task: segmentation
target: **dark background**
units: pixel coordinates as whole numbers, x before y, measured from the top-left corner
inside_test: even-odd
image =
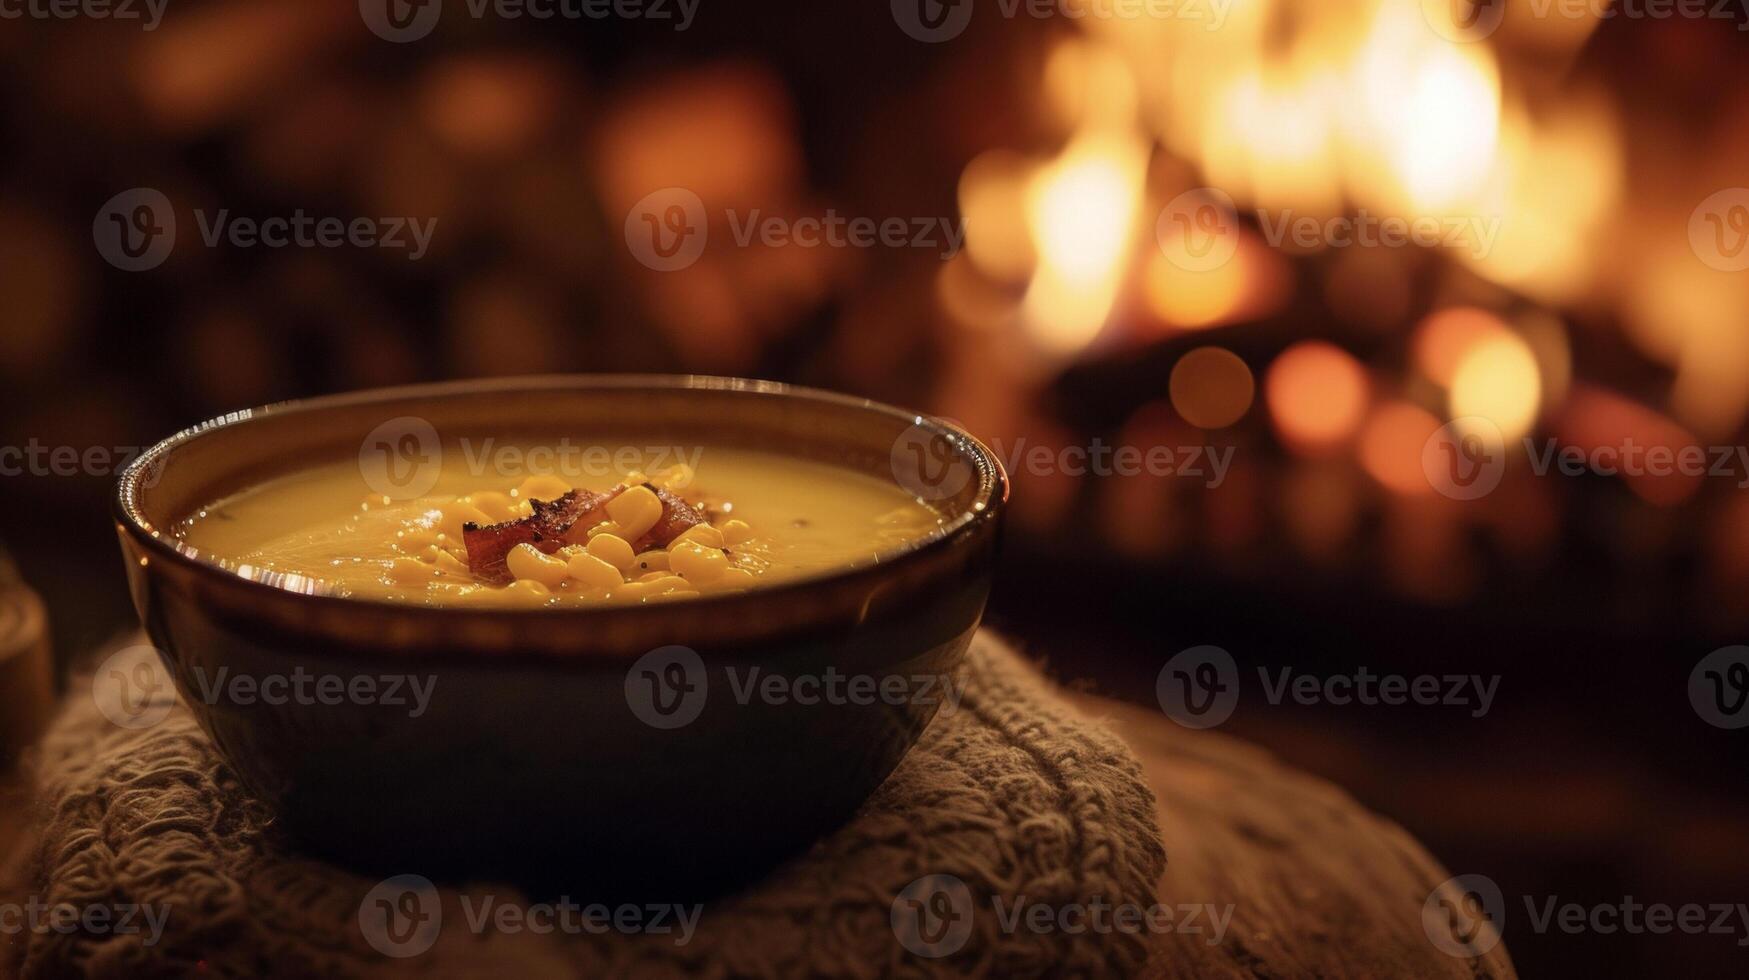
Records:
[[[1748,936],[1534,935],[1522,897],[1592,903],[1749,901],[1749,732],[1711,727],[1688,704],[1688,677],[1701,655],[1746,639],[1749,501],[1733,479],[1673,482],[1534,476],[1519,458],[1492,497],[1463,504],[1391,480],[1394,443],[1357,422],[1329,447],[1296,442],[1295,401],[1270,402],[1271,365],[1308,339],[1334,343],[1365,373],[1367,415],[1396,405],[1445,422],[1444,392],[1418,373],[1418,341],[1430,312],[1463,307],[1516,334],[1560,337],[1567,379],[1548,360],[1533,434],[1576,444],[1675,430],[1687,444],[1740,444],[1749,361],[1749,279],[1697,262],[1685,238],[1692,209],[1717,190],[1749,184],[1749,100],[1742,19],[1508,23],[1485,43],[1514,132],[1535,133],[1519,164],[1539,177],[1489,205],[1529,235],[1492,266],[1441,249],[1269,248],[1252,222],[1229,281],[1156,269],[1153,215],[1184,189],[1233,185],[1187,133],[1186,99],[1206,106],[1207,132],[1275,130],[1304,112],[1250,115],[1193,67],[1169,85],[1152,78],[1211,41],[977,11],[965,35],[937,45],[907,38],[885,3],[703,3],[690,31],[642,21],[474,20],[450,9],[428,39],[393,45],[366,31],[354,3],[171,2],[156,31],[118,22],[0,20],[0,446],[139,447],[217,413],[282,399],[420,380],[540,372],[692,372],[769,378],[842,390],[953,416],[1001,446],[1114,444],[1235,447],[1227,483],[1017,472],[1009,545],[990,619],[1065,678],[1146,705],[1165,659],[1199,643],[1231,650],[1252,685],[1227,729],[1341,785],[1418,836],[1454,872],[1490,875],[1508,896],[1507,943],[1524,974],[1743,975]],[[1024,193],[971,209],[979,160],[1036,176],[1100,126],[1141,145],[1144,161],[1109,296],[1083,301],[1096,330],[1026,319],[1044,227],[1022,221]],[[49,605],[62,664],[133,624],[106,509],[113,473],[0,477],[0,538]],[[650,190],[690,187],[710,205],[776,213],[968,218],[974,249],[945,263],[930,249],[735,248],[721,227],[699,265],[668,275],[639,266],[621,234],[628,208]],[[1356,671],[1501,675],[1494,710],[1478,720],[1459,707],[1271,706],[1255,695],[1259,665],[1326,675]],[[390,249],[205,247],[192,208],[257,217],[291,214],[438,218],[432,253],[415,262]],[[1294,57],[1355,62],[1376,16],[1371,3],[1271,2],[1253,52],[1281,92],[1304,91]],[[102,260],[92,222],[113,195],[137,186],[160,189],[179,209],[177,249],[156,269],[130,274]],[[1193,426],[1197,397],[1168,384],[1184,353],[1208,345],[1236,353],[1256,386],[1231,426]],[[1329,213],[1383,212],[1362,172],[1347,175]],[[1372,92],[1410,91],[1416,56],[1387,62]],[[1411,104],[1407,118],[1462,128],[1461,106]],[[1240,203],[1323,212],[1255,185]],[[1314,392],[1339,400],[1339,380],[1313,372]],[[1522,257],[1562,256],[1560,276]]]

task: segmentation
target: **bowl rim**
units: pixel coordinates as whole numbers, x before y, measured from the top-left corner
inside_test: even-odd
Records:
[[[120,474],[111,505],[119,527],[154,557],[265,600],[296,603],[312,610],[326,608],[400,616],[411,615],[498,622],[671,616],[680,609],[706,611],[836,586],[862,578],[893,574],[946,550],[1002,517],[1010,494],[1010,479],[999,457],[961,426],[942,418],[909,411],[886,403],[816,388],[764,380],[700,375],[578,373],[464,379],[384,387],[282,401],[222,414],[178,431],[141,452]],[[876,553],[873,560],[742,592],[700,596],[679,603],[569,604],[535,607],[447,606],[296,590],[241,574],[190,547],[147,520],[141,509],[141,481],[145,475],[170,464],[170,457],[183,446],[221,430],[242,427],[259,418],[408,399],[568,389],[603,390],[731,391],[790,398],[873,412],[945,437],[971,462],[978,482],[972,503],[929,535]]]

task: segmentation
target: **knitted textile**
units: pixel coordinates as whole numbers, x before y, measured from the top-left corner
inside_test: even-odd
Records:
[[[106,721],[80,678],[39,750],[36,766],[40,820],[26,890],[44,904],[157,910],[162,930],[154,942],[145,912],[136,914],[133,930],[28,931],[8,938],[0,962],[27,977],[237,975],[266,976],[618,976],[1125,975],[1137,972],[1149,954],[1142,934],[1030,925],[1025,907],[1149,906],[1165,863],[1153,799],[1130,752],[1115,736],[1066,705],[1037,671],[991,634],[980,633],[968,653],[966,686],[957,710],[941,712],[906,758],[853,819],[744,892],[709,901],[681,943],[683,908],[665,916],[661,935],[649,910],[641,910],[646,930],[578,928],[584,913],[537,921],[534,900],[505,885],[463,884],[410,892],[289,851],[265,806],[245,793],[184,705],[150,729],[124,729]],[[430,903],[418,928],[385,936],[388,909],[416,898]],[[529,919],[501,920],[505,905]]]

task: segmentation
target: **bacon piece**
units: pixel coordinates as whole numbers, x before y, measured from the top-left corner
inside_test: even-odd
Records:
[[[519,544],[529,544],[544,553],[551,554],[565,544],[565,534],[609,499],[609,495],[578,489],[550,502],[531,500],[532,515],[523,519],[482,526],[470,522],[463,525],[463,539],[468,555],[470,571],[478,578],[493,584],[507,584],[512,578],[505,564],[508,553]]]
[[[505,585],[512,580],[506,565],[507,553],[524,542],[549,555],[567,544],[587,544],[587,531],[606,517],[603,506],[629,488],[621,484],[605,494],[576,489],[552,502],[530,501],[534,512],[528,518],[485,526],[468,523],[462,529],[471,572],[478,578],[492,584]],[[663,504],[663,512],[654,527],[631,543],[635,553],[665,547],[689,528],[705,521],[703,514],[672,491],[645,484]]]
[[[662,516],[650,531],[633,544],[635,553],[640,553],[655,548],[664,548],[688,529],[705,521],[703,514],[678,495],[666,489],[652,488],[664,506]]]

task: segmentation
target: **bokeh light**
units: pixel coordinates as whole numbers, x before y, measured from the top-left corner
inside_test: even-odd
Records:
[[[1253,400],[1255,387],[1251,371],[1241,358],[1220,347],[1202,347],[1189,352],[1173,367],[1169,384],[1172,404],[1185,420],[1202,429],[1221,429],[1236,423],[1249,410]]]
[[[1320,341],[1304,341],[1283,351],[1269,367],[1265,383],[1266,397],[1271,418],[1284,442],[1297,451],[1310,456],[1330,451],[1346,443],[1359,428],[1368,400],[1369,385],[1365,370],[1351,355],[1334,345]]]

